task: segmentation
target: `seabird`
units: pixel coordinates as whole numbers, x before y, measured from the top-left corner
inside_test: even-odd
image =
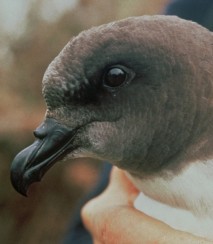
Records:
[[[30,184],[36,181],[40,181],[42,177],[51,166],[59,160],[69,158],[91,157],[102,160],[106,160],[126,171],[128,176],[142,193],[136,201],[135,206],[148,214],[169,224],[174,228],[213,240],[213,82],[213,33],[193,22],[170,16],[143,16],[129,18],[89,29],[72,38],[50,65],[44,75],[42,92],[47,105],[47,109],[44,122],[34,131],[36,141],[17,155],[12,163],[11,170],[11,177],[12,183],[16,190],[25,195]]]

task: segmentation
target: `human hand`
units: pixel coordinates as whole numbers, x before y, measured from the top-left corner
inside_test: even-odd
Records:
[[[196,237],[187,233],[175,230],[167,225],[155,219],[148,216],[134,208],[133,203],[139,192],[130,181],[122,170],[114,167],[112,171],[109,185],[105,191],[99,196],[89,201],[82,209],[82,218],[85,225],[93,237],[94,244],[101,244],[105,243],[110,244],[127,244],[152,243],[177,244],[181,243],[200,244],[212,243],[202,238]]]

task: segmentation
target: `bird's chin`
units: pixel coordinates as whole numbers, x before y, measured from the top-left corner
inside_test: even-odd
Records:
[[[101,161],[102,161],[106,160],[100,157],[96,154],[90,151],[79,147],[67,154],[66,154],[62,160],[63,161],[80,159],[84,159],[88,158]]]

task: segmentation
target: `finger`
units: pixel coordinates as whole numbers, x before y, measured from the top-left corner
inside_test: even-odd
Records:
[[[115,204],[119,204],[132,206],[135,199],[138,195],[139,194],[139,190],[135,187],[126,175],[126,172],[117,168],[118,167],[113,167],[110,178],[110,181],[108,186],[104,192],[105,199],[106,198],[112,199],[112,202],[115,206]]]
[[[204,239],[195,237],[187,233],[177,231],[173,229],[165,224],[150,217],[130,207],[125,207],[117,206],[109,208],[103,208],[98,210],[94,216],[94,207],[97,207],[97,202],[99,199],[90,202],[84,209],[84,213],[87,218],[86,226],[96,240],[96,244],[105,243],[115,244],[120,243],[124,244],[133,243],[158,243],[171,244],[169,243],[177,244],[181,243],[200,244],[204,244],[211,243]]]
[[[127,176],[127,173],[125,171],[118,168],[114,166],[112,169],[111,173],[110,182],[113,187],[116,187],[121,188],[127,193],[136,192],[134,193],[139,193],[139,191],[133,184]]]
[[[138,195],[139,191],[138,191],[127,177],[124,171],[117,168],[113,167],[110,178],[110,182],[109,185],[103,193],[94,199],[90,200],[83,208],[81,213],[83,221],[85,225],[94,236],[96,232],[96,226],[98,229],[99,223],[99,219],[95,216],[102,216],[103,212],[107,212],[109,208],[114,209],[115,206],[128,206],[133,207],[133,202]]]

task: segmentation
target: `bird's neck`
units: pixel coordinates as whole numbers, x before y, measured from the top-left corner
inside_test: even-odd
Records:
[[[168,173],[161,176],[150,177],[149,179],[141,179],[130,176],[130,177],[133,182],[142,192],[136,200],[135,203],[135,207],[148,215],[166,223],[175,229],[187,232],[195,235],[213,240],[213,231],[212,233],[213,225],[213,160],[208,160],[203,162],[196,162],[190,165],[182,172],[175,176]]]
[[[170,206],[177,208],[184,209],[191,212],[197,216],[210,216],[213,220],[213,159],[201,162],[201,161],[191,163],[183,170],[177,175],[173,175],[175,174],[170,172],[165,172],[161,175],[155,176],[151,176],[147,178],[141,179],[135,177],[129,176],[133,182],[144,194],[157,201]]]
[[[177,230],[187,232],[196,236],[206,238],[213,241],[213,234],[212,230],[213,226],[213,218],[207,216],[203,217],[196,216],[191,212],[187,210],[173,207],[167,205],[156,201],[151,198],[147,196],[141,192],[134,202],[134,205],[136,209],[152,217],[165,223],[173,228]]]

